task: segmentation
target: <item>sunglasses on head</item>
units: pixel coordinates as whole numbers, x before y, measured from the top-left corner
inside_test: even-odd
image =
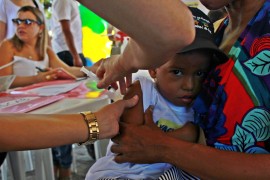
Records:
[[[41,25],[41,22],[30,19],[22,19],[16,18],[18,19],[12,19],[12,22],[16,24],[17,25],[19,25],[23,23],[26,25],[30,25],[34,23],[39,24],[37,25]]]

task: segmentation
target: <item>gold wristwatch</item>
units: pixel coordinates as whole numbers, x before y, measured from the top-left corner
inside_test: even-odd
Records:
[[[77,144],[80,146],[81,145],[85,145],[94,143],[97,139],[98,141],[99,135],[99,128],[95,114],[90,111],[85,111],[87,112],[80,112],[80,113],[83,117],[85,122],[86,122],[89,131],[89,135],[88,138],[85,142],[81,142]]]

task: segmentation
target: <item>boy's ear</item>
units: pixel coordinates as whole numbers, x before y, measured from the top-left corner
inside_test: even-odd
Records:
[[[156,78],[156,69],[152,69],[148,70],[150,75],[152,78]]]

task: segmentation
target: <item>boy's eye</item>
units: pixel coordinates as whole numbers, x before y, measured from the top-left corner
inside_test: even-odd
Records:
[[[207,73],[203,71],[198,71],[196,75],[200,77],[205,77]]]
[[[183,75],[182,71],[180,70],[174,70],[172,71],[173,73],[174,74],[178,76]]]

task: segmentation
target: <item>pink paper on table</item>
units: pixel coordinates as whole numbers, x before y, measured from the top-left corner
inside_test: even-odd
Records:
[[[62,94],[64,94],[79,86],[82,82],[81,81],[69,80],[54,80],[56,81],[51,81],[38,83],[31,85],[15,89],[11,91],[10,90],[10,94],[23,94],[28,95],[47,96],[52,96]]]
[[[57,101],[64,98],[65,97],[64,95],[50,96],[43,97],[39,96],[27,95],[22,95],[2,93],[1,95],[0,93],[0,113],[23,113],[28,112],[41,107]]]

